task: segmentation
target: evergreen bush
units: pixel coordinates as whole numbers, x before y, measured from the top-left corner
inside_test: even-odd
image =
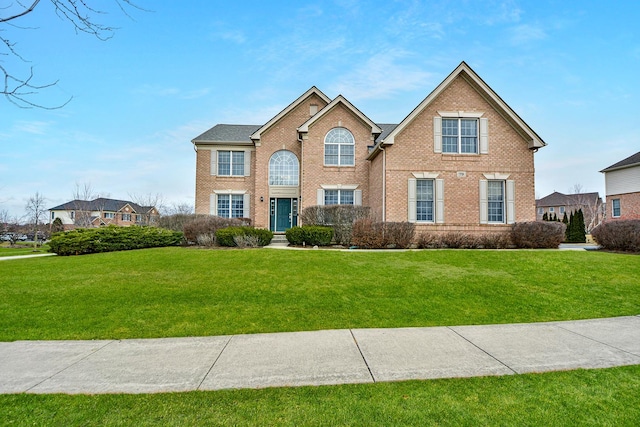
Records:
[[[290,244],[295,245],[300,245],[304,244],[314,246],[325,246],[330,245],[333,239],[333,227],[314,225],[306,225],[299,227],[293,227],[285,231],[285,234]]]
[[[76,255],[105,252],[180,245],[183,241],[183,233],[155,227],[140,226],[119,227],[112,225],[107,227],[88,229],[81,228],[70,231],[55,233],[49,243],[50,251],[60,255]]]
[[[217,242],[220,246],[232,247],[236,246],[236,237],[245,236],[253,236],[257,238],[259,246],[265,246],[269,244],[273,238],[273,234],[271,231],[264,229],[258,229],[248,226],[241,226],[239,227],[228,227],[217,230],[215,234]]]

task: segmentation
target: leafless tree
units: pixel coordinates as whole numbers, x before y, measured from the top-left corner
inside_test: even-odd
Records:
[[[584,210],[583,211],[586,232],[588,234],[603,220],[604,214],[604,206],[601,199],[597,193],[589,193],[585,192],[584,187],[580,184],[574,184],[574,186],[568,190],[571,196],[575,210],[580,209]]]
[[[165,207],[163,210],[163,216],[176,215],[189,215],[194,213],[194,206],[187,203],[180,203],[178,204],[174,203]]]
[[[129,196],[133,202],[143,208],[143,212],[136,212],[140,217],[141,221],[138,223],[141,225],[155,225],[162,209],[164,205],[164,200],[162,195],[158,193],[155,194],[150,193],[146,194],[129,194]]]
[[[47,210],[45,206],[46,199],[43,195],[37,192],[32,196],[30,197],[25,207],[25,210],[28,222],[32,225],[34,236],[35,245],[37,248],[41,222],[43,225],[47,218]]]
[[[34,78],[34,68],[30,66],[27,72],[19,73],[6,65],[6,59],[13,59],[20,63],[28,64],[28,60],[20,54],[17,44],[10,36],[6,35],[8,31],[35,30],[35,28],[19,26],[25,17],[34,11],[36,7],[41,8],[41,0],[16,1],[12,3],[3,2],[0,8],[0,59],[0,75],[3,79],[0,94],[4,95],[8,101],[21,108],[30,108],[35,107],[47,109],[61,108],[69,102],[71,98],[58,105],[48,107],[37,103],[33,98],[39,91],[56,85],[58,80],[47,83],[37,83]],[[53,13],[63,20],[69,22],[77,33],[85,33],[95,37],[99,40],[104,41],[112,38],[116,28],[108,25],[98,23],[95,18],[106,13],[102,10],[91,6],[92,0],[47,0],[43,3],[50,3],[53,7]],[[127,9],[131,8],[142,9],[129,0],[112,0],[123,13],[128,16]]]
[[[73,222],[76,227],[82,227],[87,228],[92,226],[92,210],[89,204],[90,201],[99,197],[93,190],[92,185],[89,183],[80,184],[76,182],[73,194]]]

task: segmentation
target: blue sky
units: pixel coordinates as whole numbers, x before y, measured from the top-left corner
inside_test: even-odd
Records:
[[[135,195],[160,194],[166,204],[194,203],[195,155],[190,140],[217,123],[262,124],[314,84],[331,98],[341,94],[377,123],[398,123],[464,59],[549,145],[536,154],[536,193],[540,198],[554,191],[567,192],[576,184],[604,195],[604,177],[598,171],[640,150],[640,3],[588,1],[366,1],[342,0],[315,2],[285,1],[252,1],[228,2],[205,0],[164,1],[136,0],[138,5],[151,11],[128,9],[129,18],[108,2],[97,2],[107,13],[94,19],[118,28],[112,39],[103,42],[84,34],[76,34],[71,24],[56,17],[49,2],[42,2],[19,23],[22,29],[4,27],[3,35],[17,42],[16,48],[29,64],[5,57],[0,60],[18,74],[33,65],[37,84],[60,80],[55,87],[42,91],[31,100],[46,105],[57,105],[72,97],[71,103],[57,110],[20,109],[0,99],[0,209],[20,218],[29,197],[38,192],[47,198],[47,208],[71,200],[76,184],[90,184],[99,195],[128,200]]]

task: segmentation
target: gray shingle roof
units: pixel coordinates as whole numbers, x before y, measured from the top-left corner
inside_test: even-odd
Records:
[[[377,137],[376,142],[383,140],[390,132],[398,126],[398,124],[376,124],[384,131]]]
[[[101,211],[116,212],[123,208],[127,204],[132,208],[135,213],[145,213],[154,207],[144,207],[130,201],[119,200],[104,198],[98,198],[92,201],[78,200],[74,200],[49,209],[50,210],[72,210],[95,211]]]
[[[608,171],[622,168],[627,167],[638,164],[640,164],[640,152],[639,152],[635,154],[634,154],[629,157],[622,160],[600,171],[601,172],[608,172]]]
[[[599,194],[597,192],[573,194],[566,195],[566,194],[555,192],[536,201],[536,207],[549,207],[572,206],[576,206],[587,201],[590,203],[594,203],[599,198]]]
[[[192,142],[199,142],[203,143],[212,142],[251,143],[250,136],[259,129],[263,125],[240,125],[218,124],[200,135],[193,139]]]

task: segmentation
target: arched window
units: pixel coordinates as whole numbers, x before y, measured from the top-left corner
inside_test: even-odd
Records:
[[[269,185],[280,186],[295,186],[299,185],[299,163],[295,154],[286,150],[282,150],[274,153],[271,158],[269,164]]]
[[[332,166],[352,166],[355,164],[354,157],[354,147],[355,141],[353,136],[350,131],[344,128],[338,127],[330,130],[325,137],[325,147],[324,164]]]

